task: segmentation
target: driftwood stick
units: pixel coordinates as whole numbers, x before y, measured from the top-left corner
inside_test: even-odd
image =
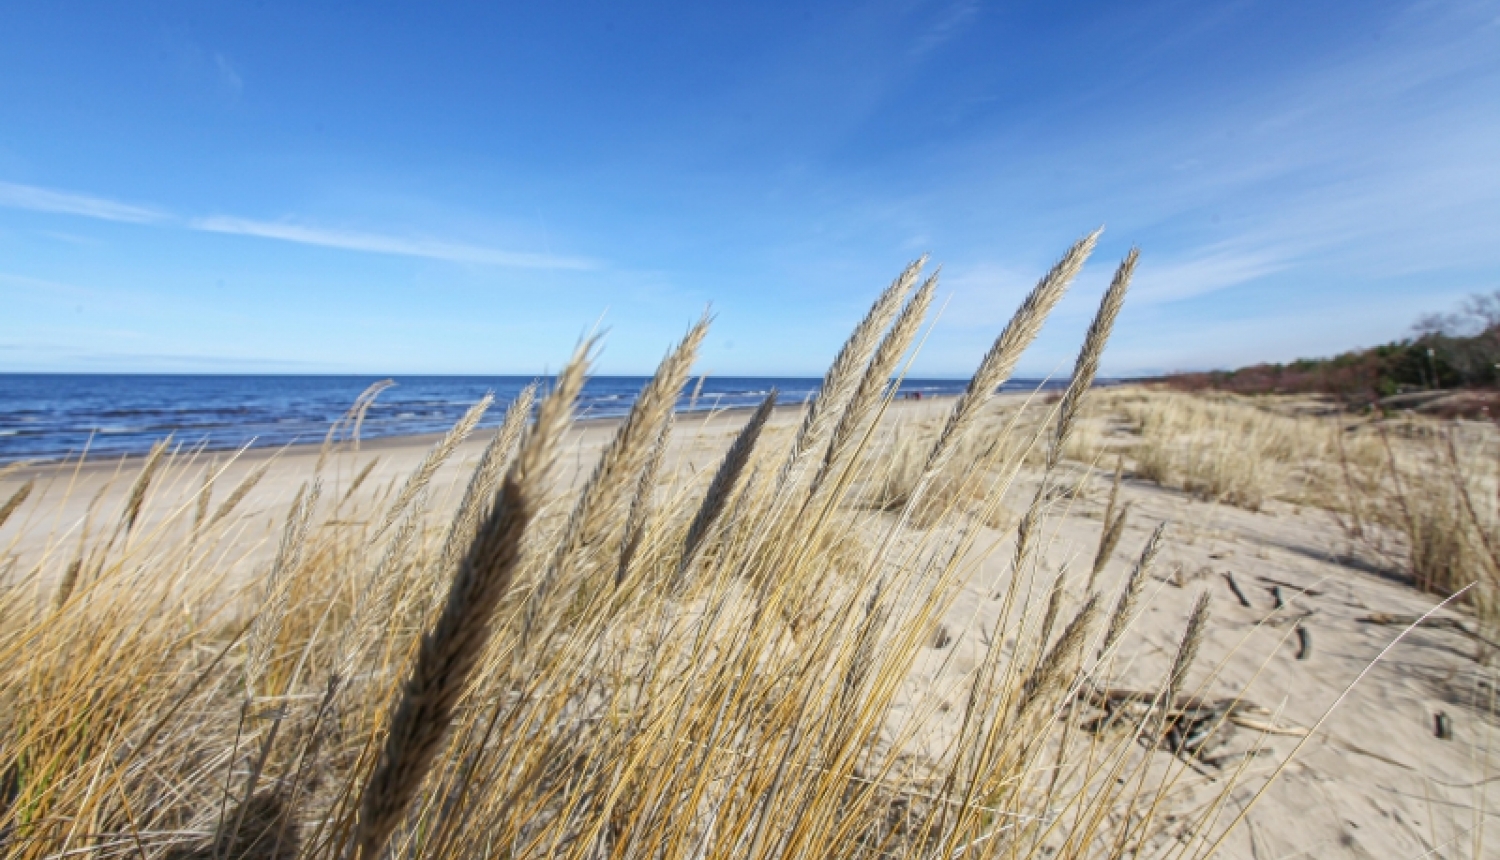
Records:
[[[1282,595],[1280,585],[1273,585],[1268,588],[1273,598],[1274,604],[1274,609],[1279,610],[1285,608],[1285,602]]]
[[[1264,707],[1238,697],[1209,700],[1189,696],[1173,702],[1170,713],[1174,719],[1203,720],[1207,719],[1224,720],[1233,725],[1273,735],[1294,736],[1305,736],[1309,730],[1303,726],[1274,723],[1272,712]],[[1160,703],[1157,696],[1151,692],[1122,688],[1094,688],[1079,692],[1093,706],[1108,713],[1116,713],[1133,710],[1143,715],[1155,709]]]
[[[1228,586],[1242,607],[1252,608],[1252,605],[1243,592],[1236,581],[1232,572],[1226,571],[1223,574],[1227,582]]]
[[[1444,711],[1439,711],[1434,714],[1434,734],[1438,739],[1445,740],[1452,740],[1452,728],[1451,719]]]
[[[1309,587],[1305,588],[1296,584],[1270,577],[1257,574],[1257,578],[1269,586],[1279,586],[1297,592],[1299,596],[1316,597],[1324,594],[1321,590]]]
[[[1298,650],[1296,654],[1296,660],[1301,661],[1307,660],[1311,656],[1312,650],[1312,641],[1310,632],[1308,628],[1299,624],[1296,629],[1298,641]]]

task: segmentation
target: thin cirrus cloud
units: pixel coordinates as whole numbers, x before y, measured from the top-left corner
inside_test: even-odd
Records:
[[[0,182],[0,206],[33,211],[74,215],[102,220],[141,224],[160,223],[172,220],[168,214],[152,208],[122,203],[88,195],[4,182]]]
[[[1183,259],[1167,260],[1160,263],[1144,258],[1137,278],[1138,286],[1134,291],[1137,304],[1165,303],[1212,293],[1252,281],[1291,268],[1294,262],[1286,256],[1275,251],[1250,251],[1229,247],[1221,247]]]
[[[592,262],[581,259],[503,250],[422,238],[412,238],[315,227],[283,222],[270,222],[228,217],[210,217],[188,221],[189,228],[202,231],[256,237],[338,249],[443,260],[451,262],[519,268],[585,270],[597,267]]]
[[[594,261],[578,258],[507,250],[422,237],[410,237],[326,228],[288,222],[263,221],[225,216],[183,219],[155,208],[119,202],[90,195],[0,181],[0,207],[68,215],[124,223],[183,227],[195,231],[252,237],[350,251],[422,258],[464,264],[536,269],[583,270],[598,268]]]

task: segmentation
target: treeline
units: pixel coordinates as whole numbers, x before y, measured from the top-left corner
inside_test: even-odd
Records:
[[[1190,390],[1214,389],[1246,394],[1296,393],[1336,395],[1354,403],[1366,403],[1412,391],[1495,388],[1500,384],[1500,290],[1490,294],[1473,296],[1455,313],[1426,315],[1413,326],[1414,336],[1371,348],[1345,352],[1330,358],[1300,359],[1292,362],[1259,364],[1234,370],[1170,374],[1165,381],[1174,387]]]

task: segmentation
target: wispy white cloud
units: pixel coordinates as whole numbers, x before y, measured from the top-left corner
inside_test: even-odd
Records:
[[[94,196],[13,183],[0,182],[0,206],[31,211],[68,214],[110,221],[133,223],[158,223],[171,220],[169,215],[157,209],[114,201]]]
[[[956,36],[974,20],[980,8],[979,0],[958,0],[945,8],[937,20],[916,39],[911,50],[914,57],[923,57]]]
[[[226,94],[232,97],[236,97],[243,91],[244,85],[242,77],[228,58],[223,53],[215,53],[213,58],[220,86]]]
[[[1293,261],[1273,251],[1243,251],[1228,246],[1208,250],[1187,258],[1158,262],[1145,255],[1133,280],[1132,304],[1147,304],[1176,301],[1203,295],[1246,283],[1289,268],[1294,265]]]
[[[185,219],[165,211],[89,195],[0,181],[0,207],[77,216],[115,222],[184,227],[197,231],[238,235],[353,251],[424,258],[458,263],[517,268],[561,270],[587,270],[599,267],[596,262],[582,258],[516,251],[417,236],[404,236],[328,228],[282,221],[265,221],[227,216]]]
[[[0,289],[11,286],[22,288],[34,294],[43,293],[70,298],[95,298],[101,295],[98,291],[61,282],[0,271]]]
[[[454,262],[520,268],[582,270],[597,268],[595,263],[583,259],[513,251],[421,238],[414,238],[325,228],[282,222],[270,222],[230,217],[217,216],[189,221],[189,226],[196,230],[279,240],[309,245],[385,254],[427,258]]]
[[[1238,243],[1226,243],[1167,258],[1144,255],[1132,283],[1130,306],[1162,304],[1193,298],[1250,282],[1295,266],[1297,262],[1284,246],[1265,251]],[[1040,264],[1030,269],[998,261],[953,264],[945,273],[944,286],[954,293],[949,324],[967,328],[990,328],[1008,321],[1021,297],[1026,295],[1046,269]],[[1113,262],[1097,256],[1089,266],[1089,282],[1100,281],[1112,272]],[[1073,293],[1102,289],[1102,283],[1075,287]],[[1080,312],[1092,313],[1092,297]]]

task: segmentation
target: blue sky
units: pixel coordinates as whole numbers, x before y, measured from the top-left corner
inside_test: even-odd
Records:
[[[708,302],[719,316],[698,368],[715,374],[818,374],[876,291],[923,251],[943,264],[943,309],[914,372],[965,376],[1037,276],[1079,235],[1105,224],[1100,249],[1020,370],[1028,374],[1063,373],[1114,264],[1133,244],[1143,248],[1139,277],[1104,365],[1113,374],[1214,367],[1327,353],[1401,337],[1421,311],[1448,309],[1467,293],[1500,288],[1500,2],[1075,2],[382,4],[189,2],[3,4],[0,22],[0,371],[531,373],[557,365],[581,333],[602,319],[609,332],[601,372],[645,372]]]

